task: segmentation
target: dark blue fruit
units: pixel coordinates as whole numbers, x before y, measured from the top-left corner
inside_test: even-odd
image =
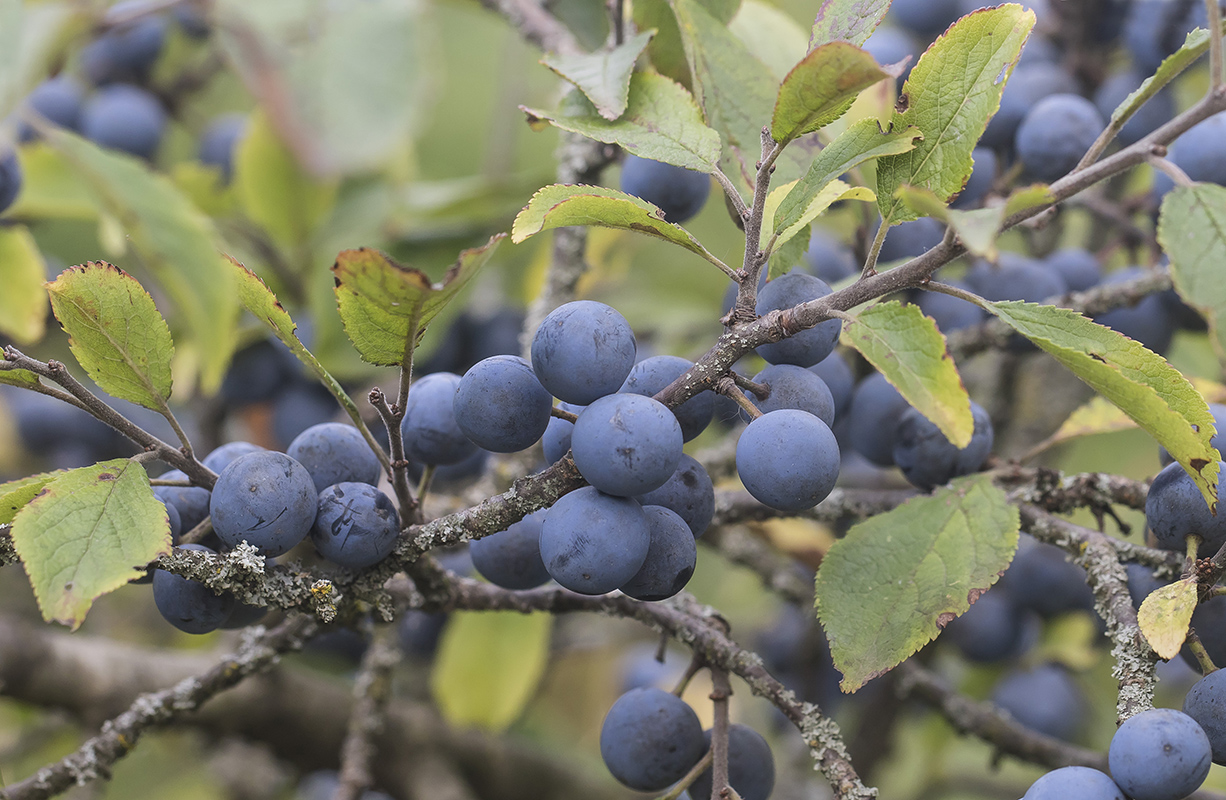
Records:
[[[497,355],[479,362],[467,371],[457,386],[453,404],[455,420],[461,431],[477,446],[492,452],[505,453],[517,452],[528,448],[542,437],[551,419],[552,397],[539,382],[530,365],[524,358],[512,355]]]
[[[992,701],[1006,711],[1022,725],[1049,736],[1068,741],[1074,737],[1082,723],[1086,702],[1082,691],[1067,670],[1057,664],[1045,664],[1033,668],[1016,670],[1005,676],[993,690]]]
[[[299,370],[297,361],[282,344],[266,339],[262,339],[236,352],[221,385],[221,396],[230,406],[243,406],[272,400],[285,390],[287,385],[298,376]]]
[[[1097,258],[1087,250],[1076,248],[1067,248],[1053,252],[1043,262],[1046,267],[1058,275],[1069,291],[1078,292],[1085,291],[1098,285],[1102,278],[1101,268]]]
[[[825,282],[832,285],[858,274],[860,269],[850,248],[830,234],[820,229],[815,228],[811,235],[809,247],[805,254],[805,258],[812,273]]]
[[[358,569],[373,565],[387,557],[394,550],[399,530],[399,519],[392,501],[384,493],[368,483],[354,482],[343,482],[328,487],[319,493],[317,515],[310,533],[317,551],[328,561],[347,568]]]
[[[432,659],[436,650],[445,624],[448,618],[447,613],[430,613],[412,609],[405,613],[399,624],[397,633],[401,649],[409,656],[424,659]]]
[[[840,452],[834,434],[826,424],[816,417],[804,411],[786,409],[768,413],[752,421],[741,435],[736,447],[736,462],[738,474],[745,487],[759,502],[781,511],[794,512],[814,507],[828,496],[834,487],[840,468]]]
[[[1125,800],[1123,793],[1115,782],[1107,774],[1095,769],[1078,766],[1070,766],[1057,769],[1043,776],[1031,786],[1021,800],[1068,800],[1073,797],[1082,800]]]
[[[281,390],[274,401],[272,409],[272,429],[275,440],[281,448],[287,448],[297,436],[312,426],[331,421],[337,416],[340,406],[326,387],[300,376]]]
[[[650,533],[645,514],[637,501],[603,494],[592,487],[583,487],[562,497],[546,513],[540,536],[541,556],[550,575],[562,586],[582,594],[597,595],[617,589],[633,577],[644,564],[650,544]]]
[[[1175,327],[1167,306],[1158,295],[1151,294],[1141,298],[1135,305],[1119,307],[1095,316],[1095,321],[1139,342],[1153,352],[1163,354],[1170,347]],[[1101,281],[1102,285],[1112,285],[1137,279],[1151,273],[1143,267],[1130,267],[1112,272]]]
[[[169,505],[174,505],[179,514],[184,532],[191,530],[208,516],[211,496],[209,490],[200,487],[158,486],[153,490],[156,497]],[[168,481],[187,481],[186,474],[178,470],[171,470],[158,477]]]
[[[1001,661],[1017,656],[1024,645],[1027,631],[1028,612],[1018,606],[1006,590],[998,588],[982,595],[970,606],[969,610],[949,623],[942,633],[942,639],[952,642],[967,660],[979,663],[989,663]]]
[[[893,21],[925,38],[931,38],[945,31],[948,26],[961,16],[961,0],[893,0],[889,13]]]
[[[921,489],[929,489],[946,483],[953,478],[973,473],[978,470],[991,451],[995,436],[991,419],[982,407],[972,401],[971,408],[974,424],[971,441],[966,448],[959,449],[950,442],[935,424],[914,409],[906,411],[899,422],[893,456],[894,460],[910,483]]]
[[[676,470],[664,485],[657,489],[635,497],[642,505],[662,506],[675,512],[686,522],[695,538],[701,537],[714,517],[714,490],[712,480],[704,467],[691,456],[683,454]]]
[[[944,237],[945,227],[938,221],[930,217],[922,217],[915,220],[908,221],[891,227],[887,232],[878,256],[878,264],[885,264],[915,258],[939,244]]]
[[[571,449],[571,439],[574,423],[559,417],[551,417],[542,439],[542,445],[546,462],[552,464],[562,458]],[[558,408],[576,414],[580,413],[585,407],[563,402],[558,404]]]
[[[628,323],[614,308],[594,301],[574,301],[557,308],[544,319],[534,336],[531,348],[531,360],[534,371],[543,386],[560,400],[579,405],[586,405],[603,396],[617,391],[628,376],[635,362],[636,345],[634,335]]]
[[[1204,676],[1188,691],[1181,710],[1199,724],[1210,742],[1213,762],[1220,764],[1226,763],[1226,670],[1219,669]]]
[[[1074,94],[1054,94],[1043,99],[1026,114],[1015,135],[1015,148],[1028,173],[1041,181],[1052,183],[1070,172],[1094,143],[1105,126],[1105,122],[1092,102]]]
[[[1183,467],[1177,463],[1172,463],[1159,472],[1150,485],[1145,507],[1147,525],[1153,533],[1158,547],[1181,553],[1186,552],[1186,536],[1198,535],[1203,538],[1198,551],[1200,558],[1211,557],[1226,541],[1226,514],[1213,515],[1199,489]],[[1226,491],[1226,465],[1219,464],[1218,491]]]
[[[213,120],[201,135],[198,151],[198,159],[204,164],[219,168],[224,181],[228,182],[232,175],[234,151],[243,134],[247,119],[245,114],[226,114]]]
[[[376,485],[382,473],[381,463],[358,429],[348,424],[327,422],[310,427],[294,439],[287,450],[287,455],[299,462],[311,474],[316,490],[322,492],[326,487],[345,482],[357,482]]]
[[[835,415],[837,419],[846,414],[850,406],[855,386],[855,375],[845,359],[837,352],[835,352],[809,369],[821,378],[831,393],[835,408]]]
[[[835,407],[833,395],[822,379],[812,370],[788,364],[768,365],[753,378],[753,382],[767,386],[771,392],[765,400],[748,391],[747,396],[762,413],[785,409],[796,409],[805,411],[819,418],[829,426],[833,426],[835,417]]]
[[[1115,732],[1108,751],[1108,763],[1114,780],[1132,800],[1180,800],[1195,791],[1207,777],[1212,761],[1211,745],[1205,733],[1193,718],[1179,711],[1167,708],[1156,708],[1139,713],[1125,721]]]
[[[230,594],[216,595],[204,584],[158,569],[153,572],[153,594],[155,603],[162,616],[176,628],[189,634],[205,634],[217,629],[227,619],[235,605],[235,598]],[[185,544],[177,548],[181,550],[190,550],[214,553],[211,549],[199,544]]]
[[[1214,664],[1226,664],[1226,596],[1214,596],[1198,605],[1192,614],[1191,627],[1197,634]],[[1186,644],[1181,650],[1181,655],[1187,665],[1200,672],[1200,663]]]
[[[677,356],[664,355],[649,357],[635,364],[619,391],[652,397],[694,366],[693,362]],[[701,392],[673,410],[681,429],[684,441],[689,441],[696,437],[710,424],[714,410],[715,394],[709,390]]]
[[[987,313],[977,305],[952,295],[931,291],[920,292],[915,303],[925,315],[933,319],[942,333],[948,334],[961,329],[975,326],[987,319]],[[948,281],[948,284],[965,290],[974,291],[962,281]]]
[[[79,130],[81,112],[85,94],[77,83],[64,74],[44,81],[32,90],[24,102],[27,107],[55,126],[75,131]],[[37,138],[37,133],[34,128],[23,122],[20,127],[19,137],[22,142]]]
[[[900,91],[923,49],[916,40],[907,32],[891,25],[885,24],[878,27],[865,42],[861,48],[872,55],[880,65],[893,65],[909,58],[902,74],[897,78],[896,85]]]
[[[1226,113],[1219,113],[1197,124],[1184,133],[1169,147],[1168,159],[1181,169],[1194,181],[1226,185],[1226,130]],[[1154,188],[1159,197],[1165,195],[1173,186],[1171,179],[1163,173],[1157,172],[1154,179]]]
[[[237,458],[250,453],[262,451],[266,448],[244,441],[234,441],[219,446],[202,459],[203,465],[218,474]]]
[[[767,800],[773,791],[775,780],[775,768],[773,756],[765,739],[753,729],[741,724],[734,724],[729,727],[728,750],[729,784],[745,800]],[[698,798],[711,798],[713,777],[710,768],[698,776],[690,788],[692,796]],[[711,731],[704,732],[704,741],[707,748],[711,746]]]
[[[660,208],[668,222],[679,224],[695,216],[704,206],[710,192],[710,177],[706,174],[635,156],[629,154],[624,160],[620,180],[620,187],[622,191],[640,198]]]
[[[1007,149],[1013,147],[1016,133],[1028,111],[1040,101],[1049,95],[1078,92],[1078,88],[1072,76],[1057,64],[1040,61],[1017,66],[1008,80],[1002,93],[999,109],[989,122],[980,141],[981,145],[999,149]]]
[[[1130,145],[1151,133],[1172,119],[1176,112],[1175,99],[1169,88],[1164,88],[1144,103],[1119,131],[1117,138],[1122,145]],[[1094,95],[1094,102],[1103,120],[1109,120],[1117,107],[1138,88],[1147,76],[1135,70],[1125,70],[1109,76],[1098,88]]]
[[[696,565],[697,549],[694,536],[686,522],[674,512],[661,506],[643,506],[650,533],[650,544],[645,563],[631,579],[620,587],[623,593],[635,599],[645,601],[659,601],[675,595],[683,589],[693,574]]]
[[[964,187],[950,205],[956,209],[966,209],[977,208],[987,196],[996,180],[998,169],[998,160],[994,151],[985,147],[976,147],[972,154],[974,163],[973,170]]]
[[[1067,291],[1067,287],[1057,273],[1046,268],[1042,262],[1013,253],[1000,253],[999,264],[994,265],[986,261],[979,261],[966,273],[965,282],[975,292],[990,301],[1019,300],[1029,302],[1039,302],[1062,295]]]
[[[81,63],[82,69],[89,81],[97,85],[111,84],[117,82],[140,82],[145,79],[163,49],[167,27],[167,21],[159,16],[146,16],[134,21],[116,26],[88,44],[81,52]]]
[[[1063,550],[1053,545],[1039,542],[1024,533],[1019,539],[1019,546],[1013,561],[1002,580],[1017,603],[1047,617],[1075,610],[1092,610],[1094,603],[1093,594],[1087,583],[1084,569],[1068,560]]]
[[[871,462],[882,467],[892,466],[897,428],[902,415],[910,406],[898,391],[879,373],[874,373],[858,383],[854,393],[848,418],[850,443],[853,448]]]
[[[242,456],[230,464],[221,474],[216,482],[210,502],[210,512],[214,529],[220,539],[231,548],[246,540],[267,556],[277,556],[289,551],[307,536],[316,517],[318,495],[309,472],[299,463],[283,453],[264,451]]]
[[[583,410],[574,426],[571,445],[575,465],[587,481],[602,492],[623,497],[630,497],[652,491],[664,485],[677,468],[682,452],[683,440],[680,426],[670,410],[654,399],[635,394],[618,394],[600,398]]]
[[[454,464],[436,466],[431,484],[432,487],[443,490],[455,489],[468,485],[483,475],[489,460],[489,451],[476,449],[472,454],[463,460]],[[423,476],[423,466],[420,462],[410,461],[407,470],[412,481],[420,481]]]
[[[702,757],[707,749],[698,717],[684,701],[669,693],[655,688],[639,688],[625,693],[611,707],[602,725],[600,741],[601,755],[611,774],[621,783],[632,789],[648,792],[660,792],[680,780]]]
[[[407,398],[405,415],[401,425],[406,455],[411,459],[426,464],[446,465],[455,464],[471,456],[478,449],[465,435],[455,419],[454,400],[461,378],[457,375],[439,372],[419,377],[411,386]]]
[[[153,159],[160,144],[166,124],[166,114],[156,97],[144,89],[124,84],[117,84],[101,88],[85,102],[81,115],[81,131],[84,136],[100,146],[120,150],[145,159]]]
[[[774,364],[792,364],[803,367],[811,367],[829,356],[837,343],[842,324],[839,319],[829,319],[779,342],[758,346],[757,353],[768,362]],[[756,313],[763,317],[773,311],[790,309],[794,306],[829,295],[832,289],[820,279],[803,272],[793,271],[768,282],[758,295]]]
[[[23,174],[21,166],[14,152],[0,153],[0,214],[9,208],[14,202],[21,189],[23,181]]]
[[[1132,603],[1138,609],[1148,595],[1166,583],[1158,579],[1151,568],[1141,564],[1130,563],[1125,565],[1128,581],[1127,585]]]
[[[521,590],[534,588],[547,582],[550,577],[541,556],[540,543],[541,530],[546,512],[540,511],[525,517],[520,521],[512,524],[506,530],[472,541],[470,547],[474,568],[491,583],[506,589]]]

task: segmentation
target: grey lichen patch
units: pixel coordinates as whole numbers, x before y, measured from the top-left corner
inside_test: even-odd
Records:
[[[1152,708],[1156,680],[1156,669],[1157,657],[1150,647],[1139,644],[1143,641],[1138,627],[1129,627],[1120,629],[1120,635],[1113,646],[1112,655],[1115,661],[1112,674],[1119,682],[1119,691],[1117,699],[1117,722],[1121,723],[1132,716]]]
[[[265,559],[256,548],[245,540],[224,556],[230,564],[254,574],[263,574],[265,567]]]
[[[849,755],[837,723],[825,716],[817,706],[807,703],[802,706],[803,718],[799,727],[805,742],[809,746],[816,770],[820,770],[835,789],[836,795],[844,800],[871,800],[879,795],[877,789],[864,786],[858,778],[840,774],[829,768],[831,761],[840,764],[849,764]]]

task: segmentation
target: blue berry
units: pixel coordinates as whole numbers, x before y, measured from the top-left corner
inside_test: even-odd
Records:
[[[931,38],[943,32],[957,19],[961,16],[961,0],[894,0],[888,13],[893,21],[925,38]]]
[[[701,724],[693,710],[680,698],[657,688],[640,688],[625,693],[611,707],[602,725],[600,740],[601,755],[611,774],[622,784],[639,791],[658,792],[677,782],[700,760],[706,751]]]
[[[861,47],[872,56],[880,65],[893,65],[909,58],[903,72],[896,80],[896,86],[900,89],[918,60],[922,48],[909,33],[891,25],[883,24],[876,29]]]
[[[1139,608],[1148,595],[1165,584],[1155,576],[1152,568],[1136,563],[1130,563],[1125,565],[1127,576],[1127,583],[1131,601],[1134,607]]]
[[[484,359],[468,370],[456,388],[453,408],[456,422],[465,435],[479,447],[497,453],[517,452],[528,448],[542,437],[551,419],[552,397],[541,385],[528,362],[519,356],[499,355]]]
[[[996,179],[998,170],[998,160],[994,151],[985,147],[976,147],[972,154],[974,164],[972,172],[962,190],[950,204],[953,209],[969,209],[979,207],[990,191]]]
[[[156,606],[164,618],[179,630],[192,634],[203,634],[215,630],[227,619],[235,605],[234,597],[228,594],[216,595],[204,584],[158,569],[153,572],[153,594]],[[196,544],[184,544],[177,549],[200,551],[212,553],[212,549]]]
[[[571,448],[571,439],[574,423],[559,417],[551,417],[542,438],[542,445],[546,462],[551,465],[562,458]],[[558,408],[576,414],[580,413],[585,407],[567,403],[559,403]]]
[[[650,544],[645,563],[631,579],[620,587],[623,593],[635,599],[645,601],[659,601],[675,595],[683,589],[693,574],[696,565],[697,549],[694,536],[686,522],[674,512],[661,506],[643,506],[650,534]]]
[[[628,376],[634,364],[636,349],[634,334],[625,319],[614,309],[604,304],[592,301],[574,301],[557,308],[544,319],[534,336],[531,348],[531,360],[534,371],[543,386],[560,400],[579,405],[586,405],[603,396],[616,392]]]
[[[551,577],[564,587],[582,594],[594,595],[607,593],[622,586],[636,574],[646,559],[651,537],[645,514],[636,500],[603,494],[593,487],[583,487],[560,498],[546,513],[540,536],[541,556]]]
[[[838,444],[829,427],[818,418],[804,411],[785,409],[768,413],[752,421],[741,435],[736,448],[736,463],[738,474],[749,493],[765,505],[787,513],[812,508],[826,498],[833,489],[839,473],[840,455]]]
[[[1213,664],[1226,664],[1226,596],[1214,596],[1198,605],[1192,615],[1191,628],[1197,633]],[[1200,671],[1200,664],[1186,643],[1181,650],[1181,655],[1186,664],[1196,670]]]
[[[811,235],[809,247],[805,254],[805,258],[812,273],[828,284],[834,284],[858,274],[860,269],[850,248],[843,243],[821,229],[814,229]]]
[[[828,426],[833,426],[835,417],[835,407],[833,395],[822,379],[812,370],[788,364],[769,365],[752,379],[756,383],[766,385],[771,390],[769,395],[764,401],[751,392],[747,392],[747,398],[764,413],[785,409],[796,409],[805,411],[819,418]]]
[[[1095,321],[1139,342],[1151,351],[1161,354],[1169,349],[1174,333],[1174,324],[1168,308],[1159,295],[1151,294],[1144,297],[1132,306],[1119,307],[1095,316]],[[1144,267],[1130,267],[1112,272],[1103,279],[1102,285],[1111,285],[1133,280],[1150,273]]]
[[[1181,169],[1194,181],[1226,185],[1226,131],[1226,113],[1219,113],[1197,124],[1184,133],[1169,147],[1168,159]],[[1154,188],[1159,197],[1164,196],[1173,186],[1171,179],[1163,173],[1157,172],[1154,179]]]
[[[237,458],[250,453],[262,451],[266,448],[244,441],[234,441],[219,446],[202,459],[203,465],[214,472],[218,474]]]
[[[289,551],[307,536],[316,517],[318,495],[310,475],[302,465],[282,453],[263,451],[242,456],[230,464],[221,474],[216,482],[210,502],[210,512],[215,533],[227,546],[233,547],[246,540],[267,556],[277,556]]]
[[[1041,181],[1053,182],[1069,173],[1093,144],[1105,126],[1104,120],[1092,102],[1074,94],[1054,94],[1043,99],[1026,114],[1015,135],[1015,148],[1028,173]]]
[[[694,366],[693,362],[677,356],[664,355],[647,358],[635,364],[619,391],[652,397]],[[680,425],[684,441],[690,441],[699,435],[711,422],[715,403],[714,393],[708,390],[698,394],[672,410]]]
[[[455,464],[471,456],[477,448],[464,434],[455,419],[454,400],[461,378],[456,374],[439,372],[418,378],[411,386],[407,398],[405,415],[401,425],[406,455],[411,459],[426,464],[446,465]]]
[[[411,609],[402,618],[398,627],[398,638],[401,649],[409,656],[424,659],[432,659],[437,648],[444,627],[449,615],[443,613],[432,613]]]
[[[1017,656],[1024,645],[1028,619],[1035,619],[1019,607],[1007,591],[998,588],[982,595],[970,606],[969,610],[948,624],[941,636],[955,645],[967,660],[979,663],[999,662]]]
[[[1213,763],[1226,764],[1226,670],[1219,669],[1204,676],[1187,692],[1182,708],[1183,712],[1195,720],[1205,733],[1210,743]]]
[[[982,407],[972,401],[971,408],[974,425],[971,441],[966,448],[959,449],[950,442],[935,424],[914,409],[906,411],[899,422],[893,456],[894,460],[910,483],[921,489],[929,489],[946,483],[954,478],[976,472],[990,453],[994,440],[994,433],[991,419]]]
[[[679,224],[695,216],[705,206],[710,190],[710,177],[706,174],[635,156],[629,154],[623,162],[620,185],[622,191],[640,198],[660,208],[668,222]]]
[[[922,217],[915,220],[908,221],[891,227],[887,232],[878,256],[878,264],[885,264],[914,258],[936,246],[942,241],[946,228],[938,221],[930,217]]]
[[[166,114],[156,97],[144,89],[124,84],[102,87],[86,101],[81,114],[81,130],[83,135],[100,146],[120,150],[145,159],[153,159],[160,144],[166,124]]]
[[[20,164],[14,152],[4,153],[0,151],[0,214],[15,202],[23,183],[23,172]]]
[[[1039,302],[1062,295],[1067,291],[1067,287],[1059,275],[1045,267],[1042,262],[1012,253],[1001,253],[998,266],[985,261],[979,261],[966,273],[965,281],[976,293],[991,301],[1019,300],[1029,302]]]
[[[842,323],[837,319],[830,319],[820,323],[779,342],[758,346],[757,353],[768,362],[774,364],[792,364],[803,367],[811,367],[829,356],[837,343]],[[768,282],[758,295],[756,313],[763,316],[773,311],[789,309],[796,305],[823,297],[831,293],[830,287],[818,278],[803,272],[793,271]]]
[[[331,421],[336,417],[339,407],[335,399],[325,387],[315,382],[301,378],[283,388],[274,400],[272,411],[272,429],[275,441],[283,448],[287,448],[297,436],[312,426]]]
[[[1057,94],[1075,93],[1079,90],[1072,76],[1057,64],[1040,61],[1034,63],[1019,65],[1010,76],[1002,93],[999,109],[989,122],[979,144],[999,149],[1006,149],[1014,146],[1016,132],[1030,109],[1046,97]]]
[[[714,517],[714,490],[712,480],[704,467],[691,456],[683,454],[676,470],[662,487],[635,498],[644,506],[662,506],[675,512],[687,523],[694,538],[699,538],[706,530]]]
[[[378,563],[388,556],[395,547],[399,530],[399,519],[392,501],[384,493],[368,483],[354,482],[343,482],[328,487],[319,493],[317,514],[310,532],[316,549],[325,559],[345,568],[360,569]]]
[[[235,148],[242,137],[247,120],[246,115],[233,113],[223,115],[214,119],[202,133],[198,149],[198,157],[201,163],[219,168],[223,181],[229,182],[232,175]]]
[[[872,463],[884,467],[892,466],[898,423],[902,415],[910,406],[898,391],[879,373],[874,373],[860,381],[854,393],[849,413],[849,437],[851,446]]]
[[[1080,766],[1068,766],[1050,772],[1038,779],[1028,790],[1021,800],[1068,800],[1073,797],[1082,800],[1125,800],[1123,793],[1115,782],[1107,775],[1099,770]]]
[[[1046,267],[1058,275],[1069,291],[1078,292],[1085,291],[1098,285],[1102,278],[1101,268],[1097,258],[1091,252],[1078,248],[1067,248],[1053,252],[1043,262]]]
[[[459,488],[470,484],[483,475],[489,460],[489,451],[477,449],[462,461],[449,465],[437,465],[430,486],[443,490]],[[424,466],[419,462],[409,460],[408,473],[412,481],[420,481],[423,476]]]
[[[347,424],[329,422],[315,425],[305,430],[294,439],[287,450],[287,455],[299,462],[311,474],[316,490],[322,492],[326,487],[345,482],[355,482],[377,485],[382,473],[382,468],[378,458],[357,428]]]
[[[988,314],[977,305],[952,295],[931,291],[920,292],[915,303],[923,313],[932,318],[941,332],[948,334],[961,329],[975,326],[986,320]],[[947,283],[958,288],[973,291],[963,282],[954,280]]]
[[[25,100],[25,105],[55,126],[75,131],[79,129],[81,112],[85,94],[77,83],[64,74],[44,81],[32,90]],[[22,122],[19,137],[23,142],[37,138],[36,129]]]
[[[1068,741],[1074,737],[1081,723],[1086,704],[1083,692],[1066,669],[1054,664],[1046,664],[1028,669],[1017,670],[1005,676],[993,690],[992,701],[1006,711],[1022,725],[1049,736]]]
[[[200,487],[158,486],[154,488],[154,495],[168,505],[174,505],[179,514],[183,532],[189,531],[209,516],[211,494],[209,490]],[[187,481],[186,474],[178,470],[170,470],[159,477],[169,481]]]
[[[831,393],[834,403],[836,420],[847,413],[850,406],[855,386],[855,375],[845,359],[836,351],[817,364],[809,368],[822,379]]]
[[[1159,472],[1151,484],[1147,496],[1145,508],[1147,525],[1153,533],[1158,547],[1181,553],[1186,552],[1186,536],[1197,535],[1203,537],[1198,551],[1201,558],[1211,557],[1226,541],[1226,514],[1213,515],[1199,489],[1181,465],[1172,463]],[[1218,491],[1226,492],[1226,464],[1219,463]]]
[[[575,465],[592,486],[607,494],[628,497],[652,491],[664,485],[677,468],[682,452],[682,432],[676,418],[669,409],[654,399],[635,394],[619,394],[602,397],[583,410],[574,426],[571,444]]]
[[[1155,708],[1137,714],[1127,720],[1116,730],[1108,750],[1108,763],[1114,780],[1132,800],[1180,800],[1198,789],[1208,775],[1212,758],[1211,745],[1205,733],[1193,718],[1181,712],[1167,708]]]
[[[765,739],[753,729],[741,724],[734,724],[729,727],[728,744],[728,755],[729,783],[744,800],[767,800],[773,791],[775,780],[775,768],[773,756]],[[709,798],[712,794],[712,771],[708,769],[698,776],[690,788],[692,796],[698,798]],[[711,744],[711,730],[704,732],[705,745],[709,748]]]
[[[232,360],[220,388],[222,398],[231,406],[244,406],[273,400],[297,377],[299,370],[297,361],[282,344],[265,339],[261,339],[237,352]]]
[[[1019,539],[1019,546],[1013,561],[1002,579],[1019,606],[1033,610],[1046,618],[1073,610],[1091,610],[1094,604],[1093,594],[1088,586],[1084,569],[1068,560],[1063,550],[1053,545],[1039,542],[1024,533]]]
[[[470,547],[474,568],[491,583],[506,589],[521,590],[534,588],[547,582],[550,576],[541,557],[540,538],[545,512],[536,512],[509,526],[506,530],[472,541]]]
[[[224,630],[235,630],[245,628],[260,622],[270,611],[270,607],[244,603],[236,601],[232,612],[219,627]]]

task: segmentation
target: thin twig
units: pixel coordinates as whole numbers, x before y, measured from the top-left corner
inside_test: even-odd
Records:
[[[1212,34],[1209,38],[1210,60],[1210,91],[1220,88],[1223,83],[1223,53],[1222,36]],[[1215,32],[1220,32],[1222,27],[1222,15],[1218,0],[1205,0],[1208,20],[1208,31]]]
[[[762,411],[739,389],[733,379],[726,377],[716,382],[714,389],[717,393],[724,395],[737,404],[743,412],[749,416],[751,420],[756,419],[762,416]]]
[[[395,626],[383,626],[375,635],[364,656],[354,685],[355,700],[341,754],[341,766],[338,785],[332,800],[358,800],[373,783],[372,767],[377,755],[375,740],[383,727],[387,703],[391,695],[392,670],[399,661],[402,652],[394,640]]]
[[[573,424],[578,420],[578,415],[574,413],[556,406],[551,408],[551,415],[552,417],[564,420]]]
[[[729,701],[732,691],[728,673],[721,669],[711,669],[711,674],[713,687],[709,698],[713,701],[712,754],[712,792],[709,800],[727,800],[729,785]],[[707,800],[705,797],[697,800]]]
[[[1184,187],[1189,187],[1194,185],[1194,181],[1178,166],[1166,158],[1153,153],[1147,157],[1147,161],[1155,168],[1167,175],[1177,186]]]
[[[419,503],[408,483],[408,469],[409,463],[405,455],[401,423],[404,407],[400,406],[401,412],[398,419],[395,410],[388,406],[386,397],[380,388],[376,387],[369,392],[369,401],[379,414],[385,425],[389,438],[390,460],[390,479],[400,507],[401,524],[405,526],[413,522],[418,522]]]
[[[726,195],[736,211],[740,216],[743,222],[748,220],[751,212],[741,196],[739,191],[728,176],[723,171],[716,167],[712,175],[723,189]]]

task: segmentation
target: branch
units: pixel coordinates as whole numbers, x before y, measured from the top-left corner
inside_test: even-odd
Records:
[[[545,9],[544,5],[533,0],[481,0],[482,5],[504,17],[520,34],[522,38],[545,51],[563,54],[577,54],[583,52],[570,30],[560,21]]]
[[[373,785],[372,767],[378,755],[374,740],[383,728],[387,705],[391,693],[392,670],[399,661],[401,653],[393,639],[396,629],[385,625],[374,637],[363,658],[354,686],[354,704],[341,754],[341,766],[338,789],[331,800],[359,800],[365,790]]]

